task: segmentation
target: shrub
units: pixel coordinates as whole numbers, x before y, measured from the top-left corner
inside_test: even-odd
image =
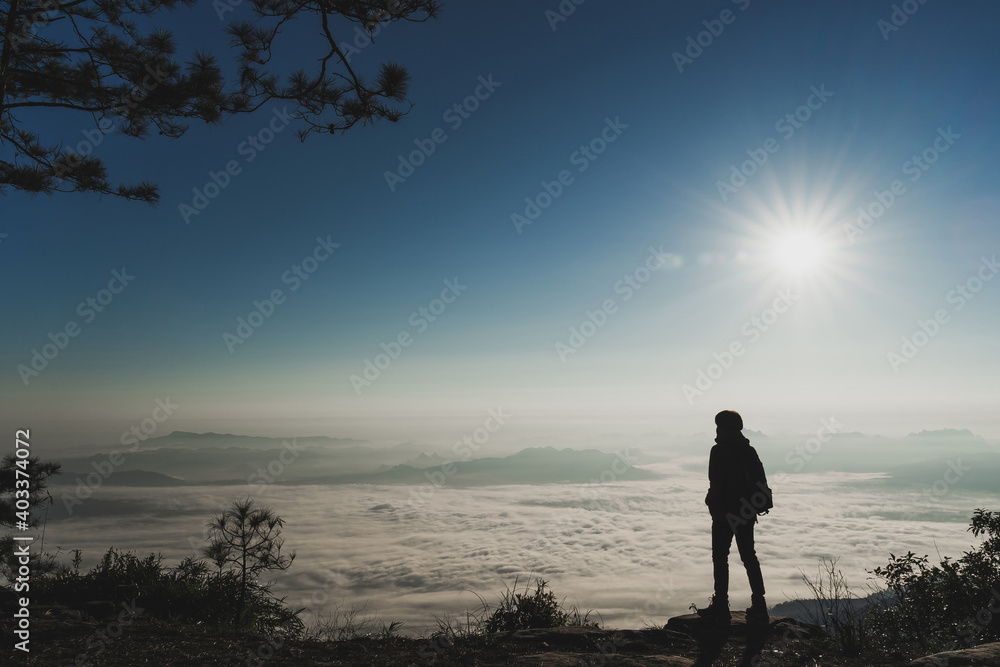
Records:
[[[387,624],[376,615],[367,612],[367,603],[354,603],[346,610],[341,603],[330,614],[319,614],[316,623],[307,630],[307,637],[323,641],[341,641],[354,640],[362,638],[374,638],[386,641],[392,641],[399,636],[398,631],[402,624],[398,621],[394,621]]]
[[[540,628],[551,628],[572,625],[590,625],[597,627],[596,623],[589,621],[589,613],[581,617],[575,606],[568,611],[563,609],[552,591],[546,591],[547,581],[536,579],[534,593],[530,592],[529,585],[525,585],[524,593],[516,593],[517,579],[513,588],[506,588],[497,607],[491,613],[489,605],[484,605],[484,614],[483,629],[487,634],[501,631]]]
[[[972,517],[969,529],[976,537],[984,536],[984,540],[977,549],[967,552],[956,560],[946,557],[937,565],[931,565],[927,556],[918,557],[912,551],[900,557],[891,554],[887,566],[874,569],[874,574],[885,581],[885,585],[895,598],[896,603],[871,610],[869,622],[872,626],[873,639],[881,653],[897,652],[909,656],[972,646],[984,642],[1000,641],[1000,614],[995,612],[1000,606],[1000,513],[977,508]]]
[[[31,585],[40,602],[84,609],[90,601],[112,602],[116,607],[133,602],[147,614],[172,622],[200,624],[225,630],[261,632],[281,636],[292,636],[301,632],[302,624],[297,612],[285,607],[283,599],[275,598],[270,592],[270,586],[254,582],[247,591],[244,612],[240,613],[240,602],[244,592],[241,578],[234,572],[210,573],[205,563],[186,558],[174,569],[163,567],[161,554],[151,554],[143,558],[111,548],[94,568],[82,575],[77,569],[64,568],[52,576],[42,577]]]
[[[869,596],[860,595],[848,585],[843,574],[837,567],[838,559],[824,559],[820,560],[816,578],[812,579],[803,572],[801,577],[813,595],[812,605],[799,601],[810,622],[821,627],[829,633],[844,654],[850,656],[862,655],[867,649],[867,628],[866,617],[872,606],[882,599],[881,591],[869,590]]]
[[[845,655],[883,655],[899,659],[916,657],[1000,640],[1000,513],[976,509],[968,529],[977,537],[985,537],[981,545],[957,559],[945,558],[937,565],[931,565],[928,556],[917,556],[912,551],[902,556],[890,555],[887,565],[871,571],[885,585],[869,584],[867,596],[859,596],[846,583],[834,560],[823,560],[816,580],[803,574],[803,579],[813,594],[813,605],[802,605],[815,616],[809,620],[825,628]]]

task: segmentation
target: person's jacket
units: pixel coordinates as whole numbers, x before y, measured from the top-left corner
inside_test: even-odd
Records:
[[[744,499],[751,504],[753,495],[767,488],[767,482],[763,466],[756,451],[740,432],[735,435],[717,438],[710,454],[709,469],[710,488],[705,502],[713,516],[725,516],[730,513],[739,514]],[[753,512],[754,520],[757,512]]]

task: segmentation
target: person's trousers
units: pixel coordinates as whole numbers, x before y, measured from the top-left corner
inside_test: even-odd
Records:
[[[712,552],[716,600],[728,601],[729,576],[728,557],[734,534],[740,557],[746,569],[752,594],[756,598],[762,599],[765,593],[760,565],[755,552],[753,532],[755,521],[747,521],[733,529],[724,515],[712,519]]]

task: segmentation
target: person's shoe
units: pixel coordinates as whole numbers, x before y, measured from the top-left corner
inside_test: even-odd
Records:
[[[748,623],[766,624],[769,620],[769,616],[765,602],[763,597],[754,596],[752,599],[752,606],[746,609],[746,619]]]
[[[728,600],[720,600],[713,596],[712,601],[707,608],[697,610],[697,614],[704,618],[715,621],[728,623],[731,619],[731,614],[728,605]]]

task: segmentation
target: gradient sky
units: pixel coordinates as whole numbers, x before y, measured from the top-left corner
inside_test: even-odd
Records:
[[[820,417],[834,415],[854,429],[891,434],[955,426],[999,440],[1000,279],[987,282],[960,310],[950,293],[1000,252],[997,4],[989,1],[926,2],[895,31],[883,33],[893,3],[852,0],[813,2],[585,2],[553,29],[546,14],[557,1],[522,1],[498,4],[448,2],[436,22],[387,26],[351,63],[370,75],[384,59],[402,62],[412,73],[412,112],[402,120],[299,142],[289,126],[248,164],[238,146],[269,123],[280,103],[216,127],[194,125],[181,140],[105,138],[96,149],[116,181],[152,180],[162,187],[159,207],[87,195],[30,196],[10,191],[0,202],[0,267],[4,289],[0,385],[3,429],[33,428],[41,444],[111,443],[168,397],[179,406],[157,434],[180,430],[444,441],[481,423],[488,408],[502,405],[525,435],[617,430],[680,432],[709,430],[713,413],[728,406],[743,411],[749,429],[814,431]],[[171,16],[182,52],[207,46],[231,64],[213,5],[205,2]],[[798,228],[820,239],[820,260],[795,275],[771,256],[785,234]],[[241,163],[241,173],[186,225],[178,208],[232,159]],[[276,288],[287,300],[232,354],[223,337]],[[81,115],[38,114],[44,141],[76,145],[94,125]],[[359,396],[350,379],[403,331],[414,341]],[[448,136],[413,174],[391,191],[384,175],[439,127]],[[531,225],[516,229],[511,217],[565,169],[574,179]],[[81,332],[26,385],[18,369],[72,320]],[[562,361],[556,347],[609,298],[617,308],[578,351]],[[778,150],[724,202],[717,185],[771,138]],[[683,390],[736,340],[745,350],[702,395],[688,401]],[[844,229],[898,178],[905,189],[883,215],[853,240]],[[313,252],[319,236],[341,245],[296,291],[281,277]],[[947,319],[909,361],[895,369],[887,357],[940,309]],[[123,268],[136,277],[92,322],[77,310]],[[726,9],[732,22],[680,72],[675,56]],[[409,319],[455,280],[468,288],[421,332]],[[652,247],[674,257],[627,300],[619,282],[647,262]],[[500,84],[458,128],[442,115],[475,91],[482,76]],[[779,289],[792,289],[797,301],[753,341],[743,328],[771,308]],[[628,126],[581,173],[579,151],[606,128],[607,118]],[[289,62],[308,62],[311,27],[302,24],[283,41]],[[780,121],[809,101],[814,89],[832,92],[792,134]],[[950,132],[950,144],[914,182],[911,160]],[[338,41],[355,39],[348,25]],[[227,19],[250,13],[240,5]]]

